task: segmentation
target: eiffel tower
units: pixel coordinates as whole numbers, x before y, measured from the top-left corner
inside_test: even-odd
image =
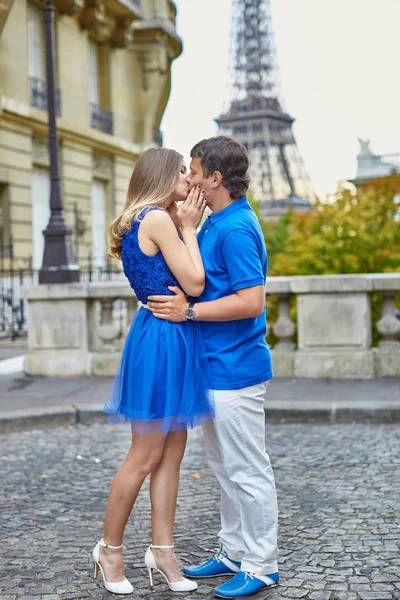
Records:
[[[309,211],[314,196],[311,185],[300,155],[292,129],[294,119],[285,111],[280,86],[271,13],[270,0],[232,0],[232,30],[230,68],[230,92],[224,113],[216,119],[220,133],[232,136],[244,144],[249,153],[251,166],[252,192],[259,203],[263,217],[267,219],[277,218],[288,210],[301,211]]]

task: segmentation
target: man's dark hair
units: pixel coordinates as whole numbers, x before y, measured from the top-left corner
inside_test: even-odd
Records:
[[[231,199],[237,200],[243,197],[246,193],[248,189],[250,180],[249,173],[249,160],[247,152],[244,146],[236,140],[227,136],[219,136],[199,141],[191,150],[191,158],[198,157],[201,162],[204,176],[209,177],[216,171],[220,172],[223,178],[223,186],[229,191]]]

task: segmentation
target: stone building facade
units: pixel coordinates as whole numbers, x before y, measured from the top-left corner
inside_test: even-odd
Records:
[[[358,138],[360,145],[360,149],[357,158],[357,171],[355,179],[348,180],[358,188],[363,186],[376,179],[381,179],[389,176],[394,172],[400,173],[400,153],[396,153],[380,155],[375,154],[370,147],[370,140],[365,140]]]
[[[146,148],[160,144],[160,124],[170,93],[171,63],[182,52],[182,43],[176,31],[176,8],[172,0],[54,0],[56,8],[55,27],[57,102],[61,176],[66,220],[73,230],[73,245],[80,264],[90,263],[99,267],[107,265],[106,228],[110,219],[124,204],[129,180],[136,157]],[[44,25],[42,5],[39,0],[2,0],[0,8],[0,230],[3,247],[13,242],[14,266],[40,268],[43,254],[43,231],[49,219],[49,163],[47,137],[47,114]]]

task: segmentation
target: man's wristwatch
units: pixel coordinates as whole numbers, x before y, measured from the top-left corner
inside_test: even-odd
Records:
[[[184,315],[187,320],[194,320],[196,315],[194,307],[194,303],[190,303],[184,312]]]

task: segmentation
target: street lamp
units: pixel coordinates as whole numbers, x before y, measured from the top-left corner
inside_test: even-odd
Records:
[[[50,202],[51,216],[46,229],[43,233],[45,240],[43,262],[42,267],[39,272],[39,283],[44,284],[68,283],[79,281],[79,266],[76,261],[72,248],[72,231],[65,221],[64,217],[63,204],[60,182],[58,156],[58,144],[56,124],[56,102],[54,56],[54,11],[53,0],[45,0],[44,10],[46,61],[49,143],[51,181]]]

